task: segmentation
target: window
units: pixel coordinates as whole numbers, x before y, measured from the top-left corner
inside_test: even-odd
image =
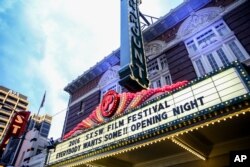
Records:
[[[164,74],[159,78],[158,76],[158,78],[153,80],[151,83],[150,88],[157,88],[161,87],[165,85],[171,85],[172,83],[171,78],[169,74]]]
[[[226,65],[235,60],[244,61],[249,58],[248,54],[240,44],[237,39],[223,20],[219,20],[208,27],[197,33],[197,32],[190,38],[185,41],[185,44],[189,54],[189,56],[194,64],[195,70],[198,76],[202,76],[209,72],[211,72],[221,67]]]
[[[159,70],[159,65],[157,59],[155,59],[149,63],[148,64],[148,71],[150,74],[154,73],[154,72]]]
[[[50,124],[46,122],[43,121],[42,124],[42,128],[46,128],[49,129],[50,128]]]
[[[166,75],[168,76],[165,76],[164,80],[165,78],[165,84],[167,85],[171,85],[172,83],[170,76],[171,75]]]
[[[1,125],[5,126],[6,124],[7,123],[1,120],[0,121],[0,125]]]
[[[0,117],[8,120],[9,118],[9,116],[6,116],[5,113],[0,113]]]
[[[156,82],[156,86],[159,87],[161,87],[161,80],[157,80]]]
[[[213,70],[219,69],[218,68],[218,66],[212,54],[208,54],[207,57],[210,64]]]
[[[42,128],[41,133],[46,134],[48,134],[49,130],[50,129],[43,129]]]
[[[228,64],[229,64],[228,58],[227,57],[222,49],[221,48],[217,50],[217,54],[219,55],[220,59],[222,62],[224,66]]]
[[[170,85],[172,83],[171,78],[169,72],[167,58],[165,54],[164,54],[152,60],[149,61],[147,65],[148,67],[149,78],[151,82],[150,87],[153,88],[161,87],[165,85]]]
[[[197,67],[200,75],[202,76],[203,75],[206,73],[203,65],[201,60],[199,59],[195,61]]]
[[[186,43],[188,50],[190,54],[194,54],[197,50],[197,48],[193,40],[191,41]]]
[[[212,29],[211,29],[207,31],[201,35],[196,38],[198,43],[201,48],[204,48],[217,41],[217,38],[214,36],[216,36],[214,32],[213,33]]]
[[[159,59],[160,61],[161,69],[169,68],[168,67],[167,59],[165,55],[162,55]]]
[[[245,57],[239,48],[236,44],[235,41],[230,41],[232,42],[228,42],[230,43],[228,44],[231,50],[237,58],[239,61],[244,61],[246,58]]]
[[[154,73],[160,71],[158,70],[163,70],[168,68],[168,66],[167,59],[165,55],[161,55],[161,56],[157,58],[150,61],[150,63],[149,61],[147,65],[148,69],[148,72],[151,74],[156,74]]]
[[[224,36],[228,34],[229,32],[229,30],[223,22],[222,22],[216,26],[215,27],[220,36]]]
[[[158,79],[158,80],[151,82],[151,86],[149,87],[153,88],[156,88],[161,87],[161,79]]]
[[[84,109],[85,105],[84,101],[81,101],[80,103],[80,107],[79,112],[77,112],[78,115],[84,113]]]

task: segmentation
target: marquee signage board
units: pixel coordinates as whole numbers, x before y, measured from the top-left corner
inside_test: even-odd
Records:
[[[240,76],[236,68],[230,68],[213,76],[208,77],[200,82],[191,85],[175,93],[173,93],[154,101],[153,103],[149,103],[140,108],[136,109],[132,112],[128,112],[122,116],[96,128],[94,128],[86,132],[61,143],[56,146],[56,151],[51,154],[49,161],[50,164],[67,159],[73,156],[85,154],[99,148],[104,148],[116,143],[127,140],[132,138],[136,138],[137,135],[142,134],[151,130],[151,131],[163,125],[170,125],[177,120],[183,119],[187,116],[194,115],[201,111],[203,111],[212,107],[228,101],[237,97],[245,95],[249,92],[248,88]]]
[[[143,39],[140,24],[138,4],[139,4],[138,0],[121,0],[121,50],[120,59],[121,69],[119,73],[121,79],[120,84],[126,88],[131,91],[136,91],[144,89],[148,87],[149,81],[147,75],[146,61],[144,52]]]

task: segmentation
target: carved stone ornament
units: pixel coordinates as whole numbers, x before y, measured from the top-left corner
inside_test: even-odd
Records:
[[[147,56],[150,60],[151,59],[156,56],[160,54],[160,52],[161,54],[166,45],[164,41],[157,40],[146,44],[145,47],[145,52],[146,58]]]
[[[119,78],[118,72],[120,68],[119,66],[113,66],[113,67],[109,69],[109,70],[104,73],[100,80],[98,85],[100,86],[98,87],[102,87],[101,88],[109,84],[114,82],[114,80],[118,80]]]
[[[179,29],[177,35],[179,36],[177,37],[182,37],[186,35],[190,34],[193,32],[194,32],[199,29],[204,25],[209,23],[223,12],[223,9],[219,7],[209,7],[200,10],[196,12],[191,13],[191,14],[182,24]]]

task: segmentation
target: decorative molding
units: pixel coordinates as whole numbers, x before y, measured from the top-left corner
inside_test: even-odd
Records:
[[[180,35],[181,30],[180,30],[182,26],[181,26],[178,31],[180,33],[177,33],[176,37],[172,40],[166,44],[166,46],[163,51],[163,52],[166,51],[166,50],[171,48],[177,44],[192,36],[192,34],[190,34],[185,37]],[[236,8],[241,5],[245,3],[248,0],[240,0],[242,1],[237,1],[230,5],[224,8],[223,12],[221,14],[220,12],[219,18],[220,18],[225,15],[229,13]],[[200,27],[199,26],[199,30],[203,30],[202,29],[207,27],[209,25],[205,25],[205,24]],[[217,19],[213,19],[213,22],[212,23],[216,21],[218,18]],[[184,22],[187,22],[187,18],[186,20]],[[182,23],[182,24],[183,25],[185,23]]]
[[[158,40],[154,40],[156,41],[153,41],[149,43],[145,44],[145,54],[147,58],[151,59],[163,52],[164,48],[166,47],[166,43],[164,41]]]
[[[199,27],[203,27],[203,26],[208,24],[216,18],[221,16],[224,10],[225,9],[223,9],[219,7],[209,7],[200,10],[196,12],[191,13],[191,15],[183,22],[178,31],[177,35],[178,37],[182,37],[192,33],[201,28]]]

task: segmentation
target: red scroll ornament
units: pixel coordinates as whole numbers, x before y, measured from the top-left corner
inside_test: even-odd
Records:
[[[118,94],[118,93],[113,90],[108,91],[106,94],[105,94],[101,103],[101,111],[103,116],[106,117],[112,117],[114,114],[118,106],[120,98]]]
[[[182,81],[171,85],[167,85],[163,87],[159,88],[143,90],[139,92],[135,93],[126,92],[119,94],[113,90],[108,91],[104,96],[102,101],[101,102],[96,108],[87,118],[83,120],[72,130],[66,134],[63,138],[63,139],[67,139],[75,134],[79,133],[86,129],[96,126],[98,124],[105,122],[105,120],[109,120],[106,118],[110,118],[114,115],[118,115],[121,114],[126,110],[132,109],[139,106],[140,105],[144,102],[148,100],[152,99],[160,95],[186,85],[189,81]]]

